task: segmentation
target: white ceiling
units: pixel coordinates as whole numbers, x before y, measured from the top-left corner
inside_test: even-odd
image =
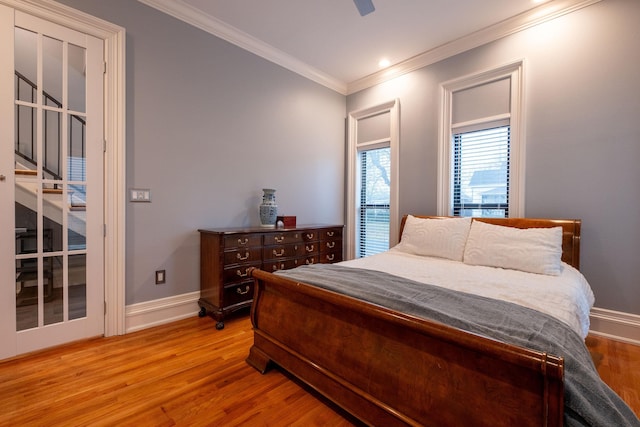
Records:
[[[530,0],[373,0],[376,10],[362,18],[352,0],[138,0],[144,3],[201,28],[342,93],[351,93],[390,77],[490,41],[559,15],[593,3],[598,0],[552,0],[537,4]],[[382,57],[388,59],[392,65],[388,70],[381,70],[377,64]]]

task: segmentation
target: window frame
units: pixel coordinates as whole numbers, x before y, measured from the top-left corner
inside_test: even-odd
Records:
[[[453,202],[452,197],[453,185],[453,133],[460,133],[460,129],[483,129],[491,127],[496,123],[508,121],[510,129],[509,195],[509,217],[525,217],[525,147],[523,111],[524,105],[524,60],[519,60],[494,69],[486,70],[442,83],[440,87],[441,97],[441,121],[439,126],[437,215],[449,216],[453,215]],[[506,78],[510,78],[510,109],[508,113],[494,116],[489,116],[462,123],[452,123],[454,93],[460,91],[491,83]]]
[[[399,125],[400,109],[399,100],[395,99],[375,106],[348,113],[347,160],[347,192],[346,209],[347,219],[345,227],[345,259],[355,259],[358,229],[358,209],[360,184],[359,183],[359,159],[358,152],[377,148],[390,147],[391,154],[390,165],[390,197],[389,220],[389,248],[398,243],[399,225],[399,208],[398,204],[399,182]],[[376,115],[389,113],[389,137],[375,140],[358,142],[358,122]]]

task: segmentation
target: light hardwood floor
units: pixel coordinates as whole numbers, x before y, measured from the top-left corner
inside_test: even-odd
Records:
[[[244,362],[252,341],[251,325],[247,316],[227,320],[225,330],[217,331],[213,319],[195,317],[119,337],[99,338],[63,346],[0,362],[0,426],[181,426],[347,426],[358,425],[355,421],[279,371],[273,369],[265,375],[260,374]],[[587,342],[602,377],[640,414],[640,347],[590,336]]]

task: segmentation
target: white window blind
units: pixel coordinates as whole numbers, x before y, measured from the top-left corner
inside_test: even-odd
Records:
[[[391,151],[390,147],[385,147],[358,152],[360,170],[359,197],[357,217],[358,228],[356,257],[363,257],[386,251],[389,247],[390,205],[390,197],[391,189],[390,185]]]
[[[454,216],[495,217],[509,217],[510,139],[510,125],[490,128],[457,133],[453,134],[453,175],[452,196]]]

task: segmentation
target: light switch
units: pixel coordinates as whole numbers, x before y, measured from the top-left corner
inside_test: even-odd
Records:
[[[134,188],[130,189],[130,201],[135,202],[151,202],[150,195],[150,189],[132,189]]]

